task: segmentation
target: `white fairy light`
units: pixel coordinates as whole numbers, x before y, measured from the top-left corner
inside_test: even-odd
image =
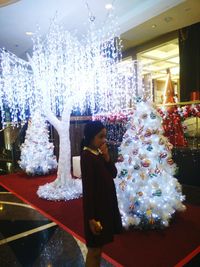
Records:
[[[171,218],[175,211],[183,211],[185,207],[182,202],[186,198],[182,195],[181,186],[174,176],[176,167],[171,158],[171,149],[172,147],[167,138],[163,136],[163,130],[161,124],[161,117],[149,102],[142,101],[137,103],[133,114],[130,119],[127,129],[120,147],[120,152],[122,160],[116,164],[118,171],[118,176],[115,180],[120,211],[122,215],[123,225],[127,228],[132,225],[140,228],[145,227],[156,228],[164,226],[167,227]],[[134,168],[129,168],[131,164]],[[136,216],[139,220],[134,220]],[[135,138],[137,142],[133,142]]]
[[[13,124],[19,123],[19,119],[26,120],[29,113],[33,114],[35,110],[39,108],[58,132],[60,139],[60,147],[57,178],[53,183],[45,185],[39,188],[38,193],[40,197],[51,199],[69,199],[76,198],[82,194],[81,181],[71,179],[71,159],[69,133],[70,112],[74,109],[78,109],[83,113],[89,106],[93,114],[102,113],[116,113],[124,109],[129,108],[130,100],[134,98],[134,86],[135,78],[122,74],[118,64],[121,60],[121,41],[117,33],[118,27],[116,20],[110,11],[102,28],[96,30],[95,23],[95,17],[90,18],[90,29],[88,33],[81,42],[74,36],[53,21],[49,31],[44,40],[40,36],[39,31],[33,35],[33,57],[28,56],[28,61],[21,60],[14,55],[4,50],[0,51],[0,58],[2,73],[0,77],[0,107],[3,125],[6,121],[5,114],[5,109],[8,108],[11,115],[11,120]]]
[[[53,170],[57,168],[57,162],[56,158],[53,154],[54,147],[53,144],[49,142],[49,135],[46,122],[45,121],[45,117],[41,116],[40,112],[36,112],[28,123],[28,128],[26,132],[25,142],[21,146],[20,151],[21,149],[20,161],[18,162],[21,168],[29,175],[42,175],[47,174]]]

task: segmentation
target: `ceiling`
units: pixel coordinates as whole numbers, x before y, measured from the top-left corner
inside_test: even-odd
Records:
[[[34,32],[39,24],[42,34],[46,33],[49,27],[50,21],[57,11],[59,20],[68,31],[76,31],[79,37],[86,32],[88,19],[88,10],[86,4],[87,2],[91,13],[95,16],[95,20],[97,24],[102,24],[105,20],[108,12],[105,8],[105,4],[112,2],[117,16],[120,29],[121,36],[124,42],[125,49],[142,43],[165,33],[200,21],[200,0],[111,0],[72,0],[20,0],[16,1],[12,0],[0,0],[0,47],[4,47],[24,59],[26,51],[30,51],[32,45],[31,36],[26,35],[26,32]],[[16,2],[7,5],[7,2]],[[151,27],[155,24],[155,28]]]
[[[147,41],[155,38],[159,36],[176,30],[193,24],[199,22],[200,22],[200,0],[186,0],[170,9],[145,21],[144,22],[125,32],[121,36],[123,40],[125,48],[127,49],[131,47],[137,46]]]

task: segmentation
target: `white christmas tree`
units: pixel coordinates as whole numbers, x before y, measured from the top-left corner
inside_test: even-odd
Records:
[[[134,114],[130,116],[126,132],[124,135],[123,140],[119,149],[119,156],[117,166],[118,172],[118,176],[116,180],[116,184],[119,207],[122,217],[123,225],[127,228],[131,226],[138,228],[160,228],[168,226],[169,222],[176,210],[181,211],[186,208],[181,202],[186,198],[182,195],[181,186],[174,176],[176,170],[176,166],[172,158],[171,151],[173,147],[163,135],[163,130],[161,124],[161,118],[150,102],[139,99],[134,109]]]
[[[28,123],[28,128],[26,132],[25,142],[21,145],[21,157],[19,163],[20,167],[29,175],[42,175],[47,174],[53,170],[57,168],[57,162],[56,158],[53,153],[54,148],[53,143],[49,142],[49,134],[47,126],[44,117],[38,112],[33,115],[32,119]]]

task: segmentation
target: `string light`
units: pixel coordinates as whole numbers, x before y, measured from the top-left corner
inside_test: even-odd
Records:
[[[89,107],[93,114],[112,113],[116,113],[123,109],[129,108],[129,103],[134,97],[134,86],[136,73],[134,69],[134,63],[130,63],[129,70],[134,73],[126,75],[125,71],[120,67],[121,55],[121,40],[117,33],[118,27],[115,18],[111,11],[106,21],[99,29],[96,25],[95,19],[90,19],[94,16],[89,9],[90,16],[88,33],[79,42],[78,38],[58,25],[55,18],[51,23],[49,31],[44,40],[40,35],[39,29],[33,36],[33,57],[28,56],[28,61],[21,60],[6,50],[1,50],[0,56],[1,62],[2,74],[0,78],[0,109],[2,113],[2,120],[4,127],[6,122],[5,108],[9,109],[12,123],[15,124],[21,120],[26,120],[29,113],[32,115],[34,111],[40,109],[42,114],[44,114],[57,130],[60,138],[60,147],[57,179],[52,183],[40,187],[38,191],[38,196],[49,199],[70,199],[79,197],[82,191],[81,186],[81,181],[71,179],[71,163],[69,131],[69,126],[70,114],[72,110],[83,112]],[[56,118],[58,115],[61,119]]]
[[[181,203],[184,199],[181,190],[181,186],[174,176],[176,170],[176,166],[171,158],[171,151],[172,147],[167,138],[163,136],[163,130],[161,126],[161,118],[156,110],[152,106],[150,102],[146,101],[139,101],[136,106],[133,115],[129,117],[129,122],[121,144],[119,150],[119,156],[121,159],[117,163],[118,175],[115,180],[119,207],[122,217],[123,224],[127,229],[131,226],[142,229],[145,228],[158,228],[167,227],[172,216],[176,210],[183,211],[186,207]]]

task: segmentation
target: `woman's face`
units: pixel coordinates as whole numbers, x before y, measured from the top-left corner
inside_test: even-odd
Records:
[[[100,148],[104,143],[105,145],[106,139],[106,130],[104,127],[94,138],[91,143],[92,147],[96,148],[96,149]]]

